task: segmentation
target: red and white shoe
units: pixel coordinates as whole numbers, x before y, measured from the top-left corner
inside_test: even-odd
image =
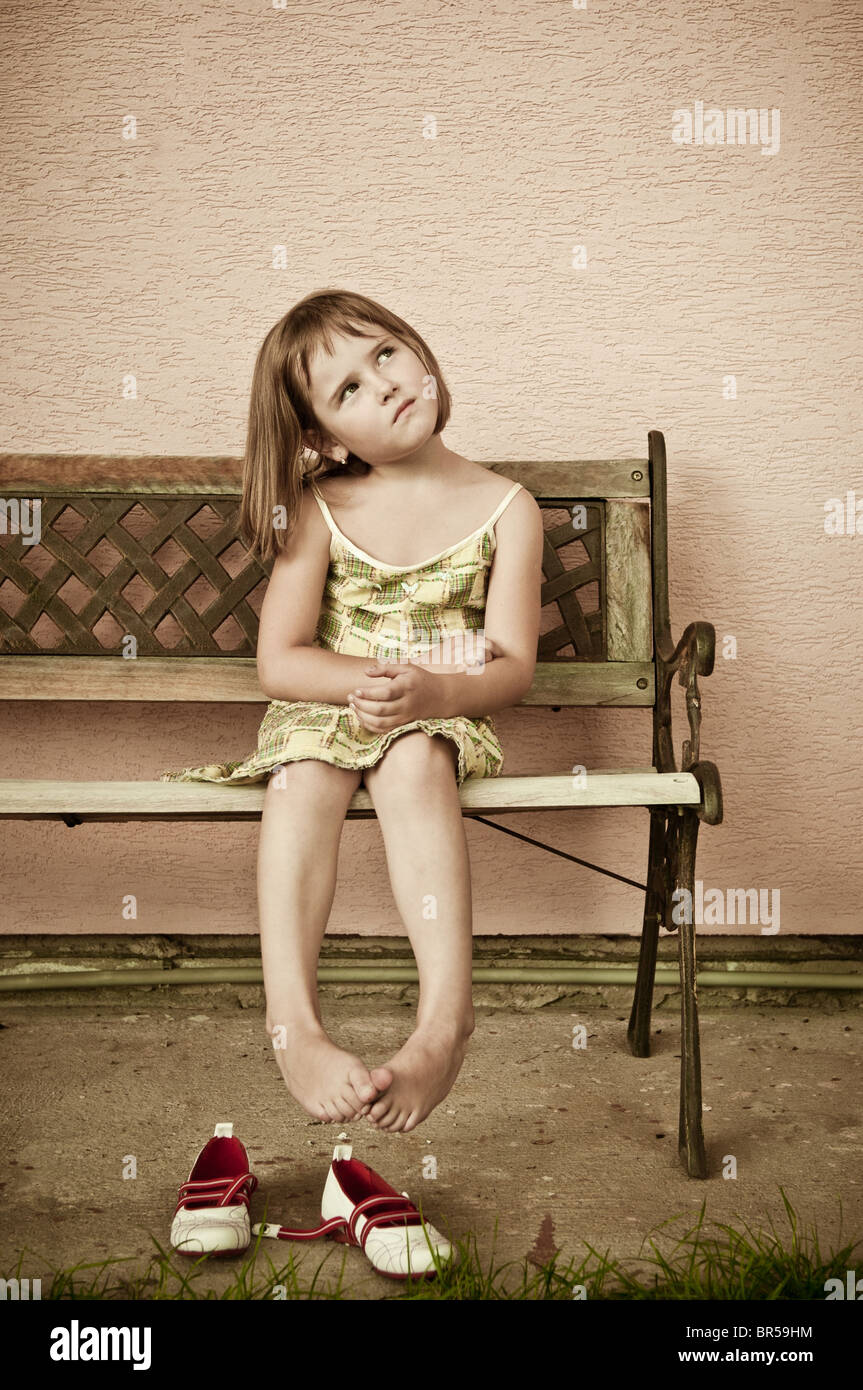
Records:
[[[250,1242],[249,1201],[259,1181],[251,1172],[246,1148],[233,1134],[233,1123],[220,1123],[215,1126],[214,1134],[200,1151],[187,1181],[181,1186],[170,1232],[171,1247],[180,1254],[194,1256],[208,1253],[219,1256],[234,1255],[246,1249]]]
[[[287,1240],[309,1240],[328,1237],[339,1242],[361,1247],[378,1273],[394,1279],[435,1278],[438,1272],[435,1260],[442,1265],[454,1258],[453,1246],[430,1223],[426,1223],[405,1192],[399,1194],[369,1166],[351,1157],[353,1147],[348,1143],[337,1143],[323,1192],[321,1225],[311,1229],[292,1228],[269,1223],[258,1223],[252,1227],[252,1234]]]

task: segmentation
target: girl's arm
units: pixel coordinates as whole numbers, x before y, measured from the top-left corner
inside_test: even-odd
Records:
[[[309,489],[303,489],[301,512],[285,549],[276,557],[261,609],[257,650],[257,671],[260,688],[269,699],[292,701],[313,701],[347,706],[347,695],[364,677],[369,658],[338,654],[313,645],[329,566],[331,534]]]
[[[535,670],[541,615],[543,531],[542,512],[532,495],[523,489],[513,499],[496,524],[496,548],[491,571],[482,634],[494,642],[498,656],[474,673],[442,675],[442,716],[480,717],[515,705],[529,691]]]
[[[471,668],[490,662],[502,654],[495,643],[486,637],[479,636],[475,639],[468,633],[458,633],[431,644],[416,657],[412,659],[435,674],[448,674],[464,672]]]

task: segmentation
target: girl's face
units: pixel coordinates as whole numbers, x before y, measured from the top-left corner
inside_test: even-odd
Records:
[[[382,329],[360,338],[333,333],[334,356],[330,357],[321,346],[309,364],[312,406],[325,438],[323,454],[340,462],[351,452],[370,465],[400,460],[417,449],[432,435],[437,420],[438,404],[434,380],[428,376],[425,366],[414,351]],[[395,416],[408,401],[412,404]]]

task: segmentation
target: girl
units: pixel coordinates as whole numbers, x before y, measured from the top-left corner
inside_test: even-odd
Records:
[[[543,528],[540,509],[528,490],[446,448],[441,437],[452,403],[436,360],[425,342],[404,320],[360,294],[321,290],[300,301],[270,330],[259,351],[253,375],[240,516],[242,538],[262,562],[275,557],[260,617],[256,672],[269,702],[254,754],[241,761],[161,774],[162,780],[246,783],[269,779],[262,814],[257,881],[268,1031],[290,1094],[316,1119],[340,1122],[362,1115],[378,1129],[410,1131],[448,1094],[460,1069],[474,1024],[471,990],[472,908],[467,845],[458,791],[465,778],[499,775],[504,756],[489,712],[516,704],[532,683],[539,633]],[[417,961],[420,989],[415,1032],[385,1065],[372,1067],[331,1042],[323,1027],[317,994],[317,962],[335,888],[341,828],[353,795],[363,780],[381,826],[393,893]],[[308,450],[317,461],[304,470]]]

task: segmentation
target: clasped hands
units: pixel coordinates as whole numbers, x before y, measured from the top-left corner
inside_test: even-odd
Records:
[[[492,660],[501,653],[492,640],[483,638],[482,653],[471,657],[468,661],[449,665],[429,664],[428,659],[409,659],[406,663],[375,661],[365,668],[368,679],[348,695],[348,704],[355,712],[362,726],[374,733],[382,733],[420,719],[440,717],[440,686],[435,684],[441,674],[464,673]]]

